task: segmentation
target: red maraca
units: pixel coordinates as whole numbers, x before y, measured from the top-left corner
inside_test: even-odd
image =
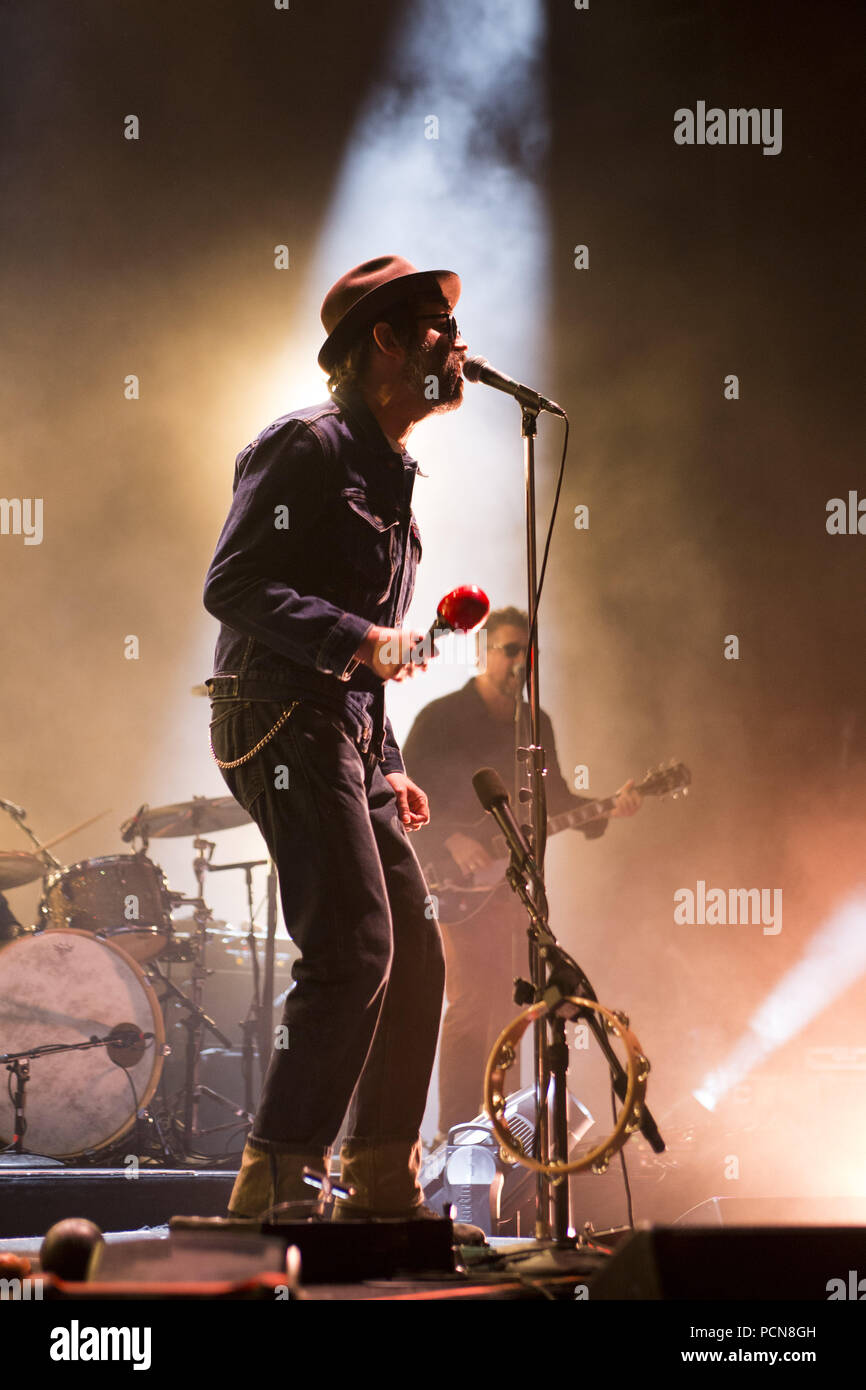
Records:
[[[449,592],[439,603],[436,619],[420,643],[412,647],[410,661],[417,663],[429,658],[436,633],[449,632],[469,633],[477,629],[484,622],[490,611],[490,600],[478,585],[462,585]]]

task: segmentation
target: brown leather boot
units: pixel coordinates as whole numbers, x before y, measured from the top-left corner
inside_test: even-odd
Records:
[[[334,1219],[352,1219],[359,1215],[363,1218],[373,1216],[406,1216],[423,1203],[423,1192],[418,1181],[421,1159],[421,1141],[394,1141],[374,1146],[361,1139],[346,1139],[341,1146],[341,1186],[355,1188],[353,1198],[336,1200]]]
[[[254,1139],[247,1139],[241,1164],[229,1201],[228,1211],[230,1216],[249,1219],[261,1219],[266,1212],[283,1203],[306,1203],[307,1209],[299,1205],[296,1212],[285,1213],[286,1219],[293,1216],[302,1221],[317,1199],[315,1189],[303,1181],[302,1173],[305,1166],[327,1174],[330,1154],[322,1151],[306,1154],[271,1152],[258,1146]]]
[[[423,1204],[423,1191],[418,1181],[422,1155],[420,1141],[395,1141],[373,1146],[363,1140],[349,1138],[341,1147],[341,1186],[355,1188],[354,1197],[347,1199],[337,1199],[332,1217],[334,1221],[386,1219],[438,1219],[436,1213]],[[465,1223],[454,1222],[454,1237],[457,1244],[485,1244],[485,1237],[481,1228]]]

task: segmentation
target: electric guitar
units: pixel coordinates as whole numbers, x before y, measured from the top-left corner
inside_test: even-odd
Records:
[[[457,924],[476,914],[504,881],[509,862],[508,847],[491,816],[485,813],[475,823],[452,826],[448,837],[459,830],[479,841],[485,848],[491,861],[487,866],[470,874],[463,874],[444,842],[422,868],[431,894],[438,898],[438,919],[448,924]],[[650,771],[634,789],[639,795],[660,797],[686,795],[691,781],[690,771],[684,764],[673,762]],[[603,799],[592,800],[547,820],[548,836],[607,818],[615,807],[616,794]]]

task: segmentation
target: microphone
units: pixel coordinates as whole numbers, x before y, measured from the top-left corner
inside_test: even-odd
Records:
[[[106,1050],[111,1061],[118,1066],[127,1070],[136,1065],[144,1055],[148,1040],[153,1038],[154,1034],[142,1032],[135,1024],[124,1022],[114,1026],[108,1036]]]
[[[132,841],[138,833],[138,828],[143,812],[148,809],[148,803],[143,803],[133,817],[122,824],[120,828],[122,841],[128,843]]]
[[[495,769],[485,768],[477,771],[472,780],[473,787],[484,809],[492,815],[505,839],[514,860],[522,873],[533,876],[538,872],[530,848],[520,827],[517,823],[511,810],[508,792]]]
[[[491,367],[487,360],[479,356],[470,356],[465,359],[462,365],[462,372],[465,379],[471,382],[485,384],[510,395],[524,407],[537,412],[546,411],[565,419],[566,412],[554,402],[547,399],[531,388],[521,384]]]
[[[16,804],[5,800],[0,799],[0,809],[7,811],[15,818],[22,819],[25,817],[26,813],[24,809]]]

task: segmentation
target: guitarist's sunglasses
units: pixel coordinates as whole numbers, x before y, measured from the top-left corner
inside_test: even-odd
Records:
[[[513,660],[524,653],[525,649],[525,644],[520,642],[511,642],[504,644],[492,644],[491,650],[499,650],[503,651],[507,659]]]
[[[442,312],[441,313],[422,315],[418,316],[418,321],[430,320],[445,321],[447,325],[446,330],[452,343],[456,341],[459,334],[458,326],[455,317]]]

